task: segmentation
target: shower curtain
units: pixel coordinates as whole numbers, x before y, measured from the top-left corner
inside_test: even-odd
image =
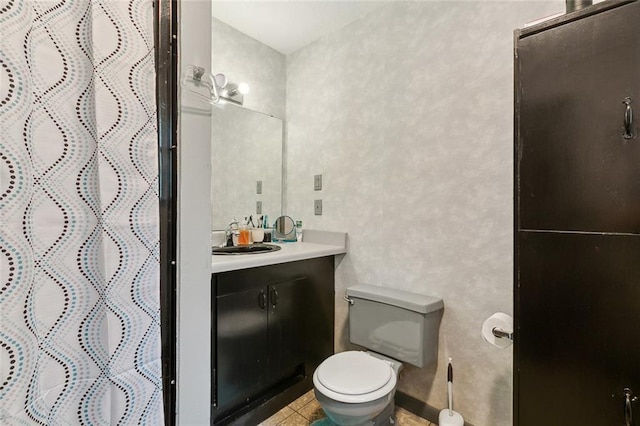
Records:
[[[152,0],[0,0],[0,425],[163,425],[160,350],[158,173]]]

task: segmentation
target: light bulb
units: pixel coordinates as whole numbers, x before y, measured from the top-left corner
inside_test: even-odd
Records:
[[[220,73],[218,75],[217,73],[214,77],[215,82],[218,88],[225,88],[228,82],[227,78],[224,74]]]
[[[248,91],[250,90],[248,84],[244,83],[240,83],[238,86],[238,91],[242,94],[244,95],[250,92]]]

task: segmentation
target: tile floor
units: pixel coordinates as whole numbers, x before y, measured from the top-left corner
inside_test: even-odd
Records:
[[[310,425],[315,421],[326,417],[321,407],[315,398],[313,390],[311,390],[260,424],[259,426],[306,426]],[[436,426],[436,425],[401,408],[396,407],[396,424],[402,426],[417,426],[421,425],[428,426]]]

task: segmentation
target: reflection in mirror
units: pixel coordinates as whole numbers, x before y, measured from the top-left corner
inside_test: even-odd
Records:
[[[277,240],[296,241],[295,224],[292,218],[288,216],[280,216],[275,220],[274,239]]]
[[[268,215],[273,218],[281,215],[282,185],[282,153],[283,125],[282,120],[229,103],[221,103],[212,108],[212,173],[211,180],[212,202],[212,230],[223,230],[234,218],[240,221],[246,216],[256,216],[256,204],[259,200],[262,204],[261,215]],[[261,181],[261,194],[257,194],[259,181]]]

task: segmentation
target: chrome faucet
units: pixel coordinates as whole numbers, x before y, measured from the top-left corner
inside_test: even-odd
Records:
[[[225,243],[227,247],[232,246],[234,246],[234,243],[233,236],[236,235],[236,240],[239,233],[239,225],[238,221],[234,219],[234,220],[228,224],[226,228],[225,229],[225,238],[226,242]]]

